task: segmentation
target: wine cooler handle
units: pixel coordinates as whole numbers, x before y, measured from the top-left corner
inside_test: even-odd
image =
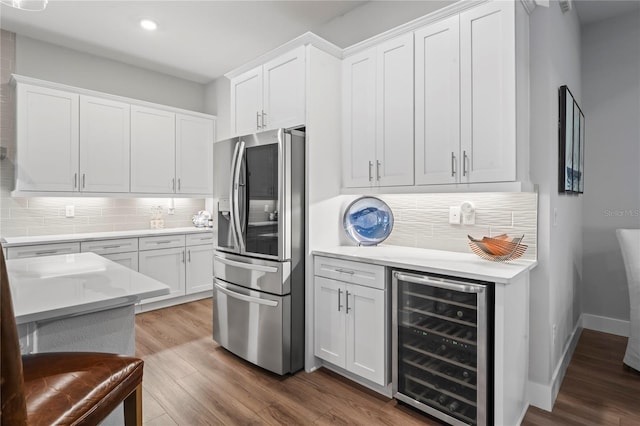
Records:
[[[418,284],[429,285],[431,286],[449,290],[467,293],[483,293],[485,290],[485,286],[469,283],[465,283],[453,281],[434,280],[427,276],[407,274],[405,273],[395,272],[394,275],[398,280]]]
[[[351,309],[349,306],[349,293],[350,292],[346,291],[346,313],[348,314]]]

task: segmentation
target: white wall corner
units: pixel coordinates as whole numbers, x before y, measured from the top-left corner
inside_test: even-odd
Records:
[[[580,337],[582,330],[582,321],[579,320],[567,342],[563,355],[557,365],[552,376],[550,383],[546,384],[541,384],[530,380],[528,383],[529,399],[529,404],[550,412],[552,409],[558,394],[561,385]]]
[[[521,0],[521,4],[522,4],[527,13],[527,14],[531,14],[536,7],[538,2],[535,0]]]
[[[547,9],[550,5],[550,0],[533,0],[537,6],[547,7]]]

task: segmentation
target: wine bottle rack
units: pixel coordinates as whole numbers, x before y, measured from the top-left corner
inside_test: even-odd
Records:
[[[486,392],[485,381],[480,382],[480,376],[486,374],[485,367],[478,362],[485,359],[485,347],[478,337],[487,330],[479,330],[482,316],[487,314],[479,308],[478,294],[409,282],[399,281],[396,286],[397,295],[394,301],[397,343],[395,347],[397,368],[397,391],[412,399],[423,405],[446,415],[445,420],[451,419],[451,424],[478,425],[478,409],[485,410],[484,401],[479,395]]]

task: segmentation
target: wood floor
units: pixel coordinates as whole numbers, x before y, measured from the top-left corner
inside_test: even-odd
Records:
[[[136,353],[145,360],[143,387],[143,425],[207,425],[211,424],[248,425],[252,424],[287,425],[361,424],[366,425],[438,425],[433,420],[323,369],[310,373],[301,372],[284,378],[267,372],[228,353],[212,340],[212,307],[209,299],[142,314],[136,316]],[[623,370],[620,362],[626,343],[625,338],[584,330],[552,414],[530,407],[523,425],[640,425],[640,376]]]

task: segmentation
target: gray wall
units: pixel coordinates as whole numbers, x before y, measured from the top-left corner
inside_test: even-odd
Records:
[[[615,228],[640,228],[640,12],[633,14],[628,14],[583,27],[582,32],[583,109],[586,120],[584,219],[584,288],[583,311],[589,314],[625,320],[629,320],[629,297],[623,263],[615,232]]]
[[[66,48],[19,35],[16,35],[16,73],[27,76],[74,86],[196,111],[204,112],[205,96],[204,85],[185,80],[93,55]]]
[[[575,9],[563,15],[557,1],[551,1],[549,8],[537,7],[530,16],[531,114],[530,170],[532,182],[539,186],[538,239],[538,266],[531,273],[530,330],[530,380],[543,385],[549,385],[580,316],[580,284],[582,273],[582,197],[557,194],[557,182],[558,134],[557,130],[558,110],[557,89],[564,84],[568,85],[581,104],[580,53],[580,27]],[[557,329],[557,336],[553,333],[554,324]]]

